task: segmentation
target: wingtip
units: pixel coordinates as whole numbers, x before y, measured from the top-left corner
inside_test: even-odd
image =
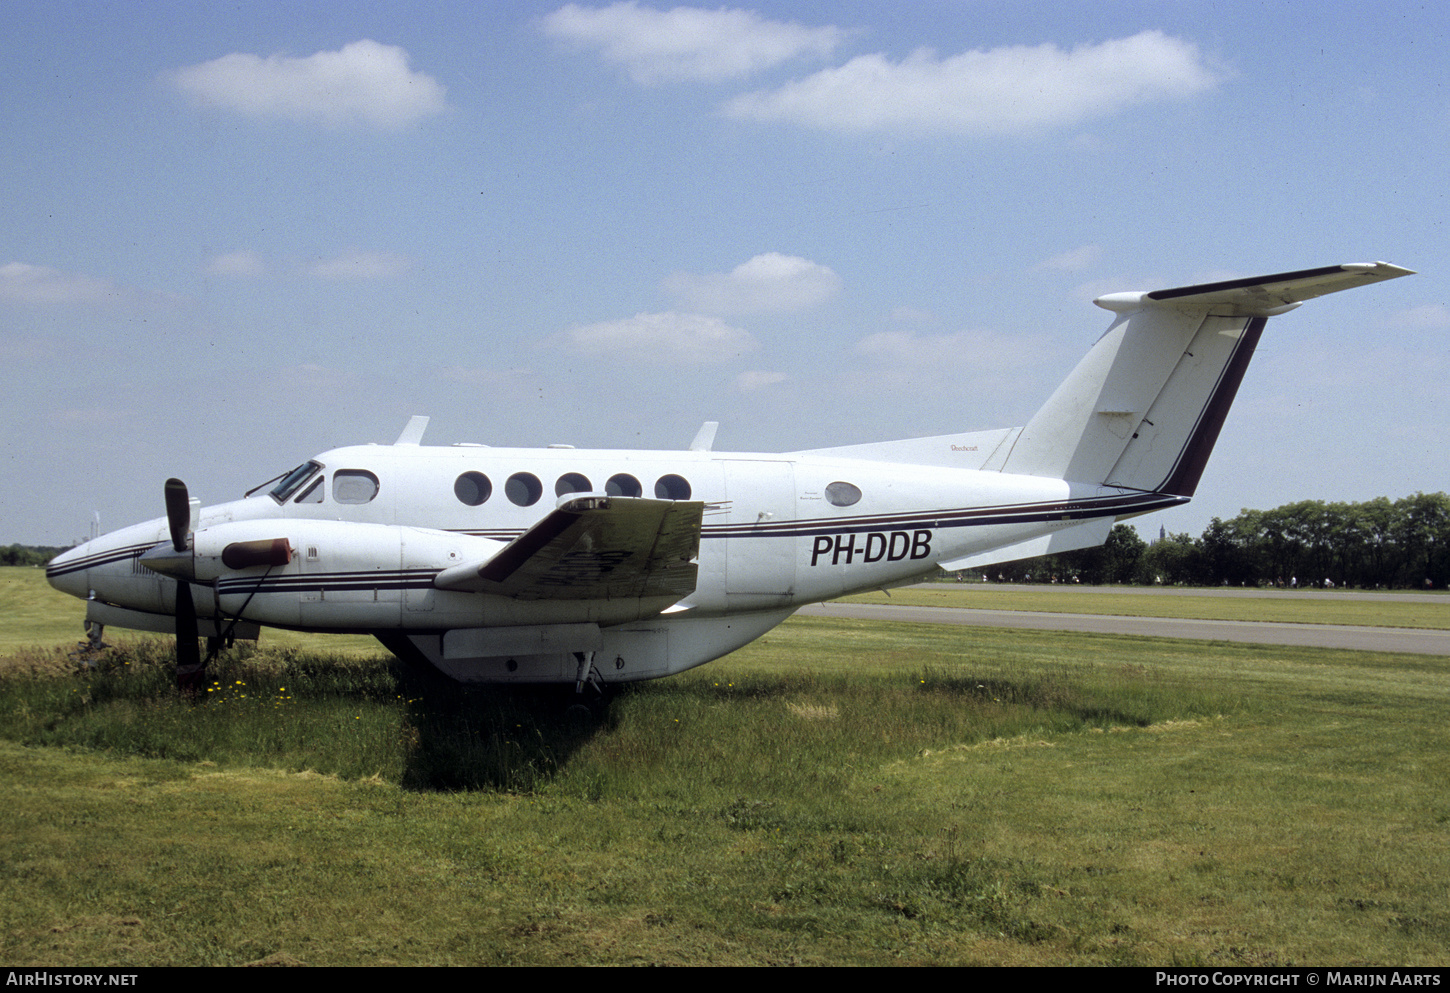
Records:
[[[1382,279],[1397,278],[1403,276],[1416,274],[1416,271],[1382,261],[1378,261],[1370,263],[1353,263],[1340,265],[1341,269],[1351,272],[1362,272]]]

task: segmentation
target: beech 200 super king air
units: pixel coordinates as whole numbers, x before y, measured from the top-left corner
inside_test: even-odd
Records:
[[[662,677],[714,660],[766,633],[804,604],[911,582],[930,574],[1100,545],[1117,521],[1190,500],[1267,319],[1316,296],[1409,274],[1410,270],[1380,262],[1341,265],[1165,290],[1111,294],[1094,301],[1115,314],[1109,329],[1025,427],[777,454],[713,452],[713,421],[685,452],[421,446],[426,418],[415,417],[391,446],[346,447],[322,453],[240,500],[201,508],[176,478],[165,482],[166,516],[91,540],[53,559],[46,573],[53,586],[87,601],[87,629],[98,646],[103,625],[177,633],[178,681],[193,689],[205,673],[197,639],[256,638],[259,625],[318,632],[368,632],[399,656],[421,659],[464,682],[605,684]]]

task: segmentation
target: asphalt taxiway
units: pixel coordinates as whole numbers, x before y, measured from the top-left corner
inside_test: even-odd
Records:
[[[804,607],[797,612],[803,615],[872,620],[1144,636],[1242,643],[1269,644],[1450,656],[1450,630],[1265,622],[1208,620],[946,607],[923,607],[832,602]],[[1150,588],[1074,587],[1133,596],[1332,597],[1342,599],[1415,601],[1443,604],[1450,613],[1450,598],[1429,594],[1381,594],[1368,592],[1240,590],[1187,590]],[[1014,591],[1062,591],[1061,587],[1013,586]]]

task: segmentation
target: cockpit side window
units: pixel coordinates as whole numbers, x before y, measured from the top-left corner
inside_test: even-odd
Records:
[[[370,502],[377,496],[379,489],[379,478],[370,471],[355,469],[338,469],[333,476],[333,499],[340,504],[365,504]]]
[[[312,459],[288,473],[270,492],[271,497],[280,504],[286,502],[306,481],[323,468],[321,464]]]
[[[311,485],[304,490],[302,494],[295,499],[294,503],[300,504],[307,503],[323,503],[325,490],[323,477],[318,477]]]

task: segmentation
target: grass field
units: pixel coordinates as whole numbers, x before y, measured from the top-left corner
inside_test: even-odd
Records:
[[[9,964],[821,964],[1446,964],[1450,942],[1450,658],[796,618],[725,661],[621,694],[599,728],[564,725],[552,699],[458,689],[408,673],[349,641],[329,660],[326,641],[264,645],[215,667],[213,693],[193,706],[171,690],[164,642],[140,642],[81,672],[57,649],[0,649],[0,959]],[[41,604],[49,590],[19,578],[0,588],[0,646],[17,644],[5,629],[61,630],[60,643],[74,642],[80,614],[72,600]]]
[[[942,583],[932,587],[913,587],[844,598],[846,602],[876,603],[900,605],[1051,612],[1258,622],[1324,624],[1435,629],[1450,629],[1450,596],[1443,597],[1441,602],[1354,600],[1345,595],[1328,598],[1287,596],[1270,598],[1202,595],[1132,595],[1063,586],[1022,588],[1010,586]]]

